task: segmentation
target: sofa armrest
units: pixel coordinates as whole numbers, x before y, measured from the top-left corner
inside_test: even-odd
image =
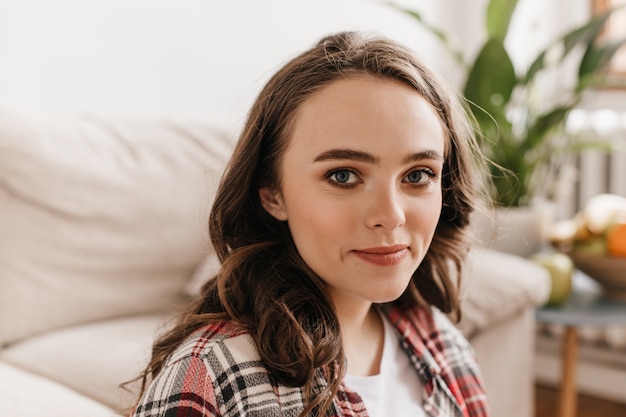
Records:
[[[484,383],[489,403],[491,417],[532,417],[534,409],[534,351],[535,329],[534,312],[531,307],[527,307],[515,315],[489,327],[476,334],[470,341],[476,353]]]
[[[539,306],[547,301],[551,288],[551,279],[547,270],[527,259],[486,248],[479,248],[471,251],[468,258],[465,272],[461,285],[461,298],[462,318],[458,326],[466,337],[470,337],[485,328],[505,320],[519,313],[529,307]]]

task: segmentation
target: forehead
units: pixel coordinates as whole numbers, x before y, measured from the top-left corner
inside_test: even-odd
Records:
[[[321,146],[331,145],[323,142],[333,141],[335,145],[345,145],[364,143],[368,138],[377,137],[382,144],[392,138],[401,139],[413,139],[415,143],[424,146],[442,146],[441,153],[447,146],[444,124],[439,114],[431,104],[412,87],[398,81],[364,76],[357,76],[335,80],[314,93],[301,104],[296,112],[291,131],[291,142],[308,140]]]

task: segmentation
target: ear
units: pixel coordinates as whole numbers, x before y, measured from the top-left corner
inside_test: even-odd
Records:
[[[263,187],[259,189],[259,194],[261,203],[266,211],[275,218],[280,221],[287,221],[287,214],[284,205],[283,201],[279,192],[274,189],[270,187]]]

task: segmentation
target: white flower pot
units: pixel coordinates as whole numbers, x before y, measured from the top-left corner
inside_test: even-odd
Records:
[[[546,241],[545,237],[547,228],[552,218],[550,205],[539,205],[541,206],[505,208],[499,208],[490,213],[476,213],[472,219],[472,228],[481,243],[487,247],[526,258],[540,250]]]

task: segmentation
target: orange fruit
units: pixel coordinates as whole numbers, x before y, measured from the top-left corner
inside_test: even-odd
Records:
[[[619,223],[610,228],[607,235],[607,249],[609,254],[615,256],[626,257],[626,223]]]

